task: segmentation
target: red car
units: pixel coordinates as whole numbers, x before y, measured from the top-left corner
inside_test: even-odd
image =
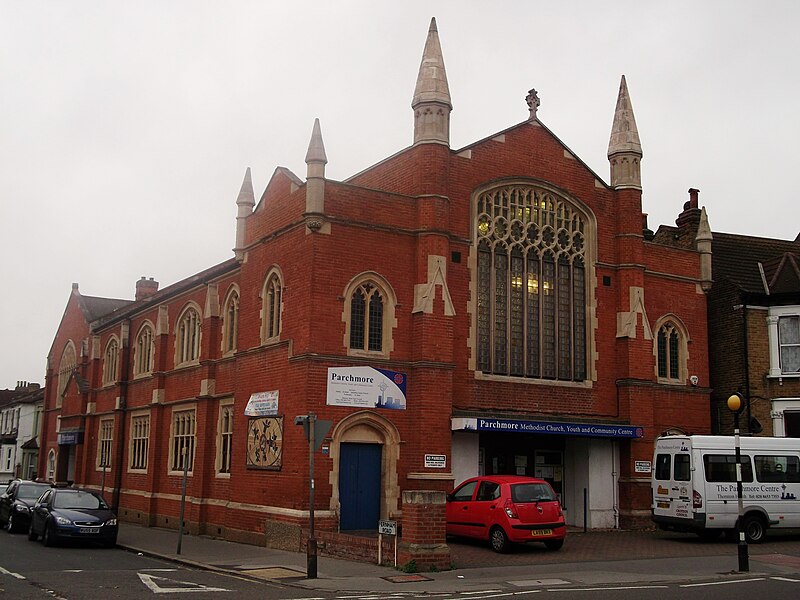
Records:
[[[507,552],[511,543],[543,542],[548,549],[557,550],[562,547],[566,534],[565,518],[557,496],[547,481],[529,477],[505,475],[492,475],[468,479],[447,496],[446,515],[446,534],[488,540],[496,552]]]

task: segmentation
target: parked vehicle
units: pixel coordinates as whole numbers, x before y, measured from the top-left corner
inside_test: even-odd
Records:
[[[557,495],[547,481],[523,476],[493,475],[468,479],[447,496],[446,511],[446,534],[453,536],[460,536],[488,540],[496,552],[506,552],[512,543],[543,542],[548,549],[557,550],[561,548],[566,536],[565,518]]]
[[[94,492],[72,488],[51,488],[45,492],[34,506],[31,516],[28,539],[35,542],[41,534],[44,545],[51,546],[62,540],[87,540],[100,543],[108,547],[115,547],[118,531],[117,518],[100,495]]]
[[[11,533],[27,530],[29,524],[31,508],[43,492],[50,488],[50,484],[16,479],[10,482],[6,490],[0,497],[0,527],[4,527]]]
[[[652,519],[662,529],[692,532],[704,537],[714,537],[724,532],[730,535],[735,531],[739,515],[734,436],[697,436],[673,435],[658,438],[655,444],[652,479]],[[740,437],[743,509],[742,527],[749,543],[764,542],[768,528],[800,528],[800,445],[796,438]]]

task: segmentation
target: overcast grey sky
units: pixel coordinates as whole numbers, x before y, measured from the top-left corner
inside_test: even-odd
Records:
[[[319,116],[328,157],[327,177],[342,180],[410,144],[413,132],[411,100],[430,18],[436,16],[452,97],[451,146],[458,149],[527,118],[526,91],[537,88],[541,101],[538,117],[604,180],[608,181],[607,147],[620,76],[625,73],[643,146],[643,207],[652,228],[673,223],[691,187],[697,187],[714,231],[793,239],[800,232],[795,186],[800,128],[797,99],[800,95],[800,1],[700,1],[414,1],[141,1],[137,2],[0,0],[0,278],[4,285],[0,315],[0,388],[13,387],[19,379],[44,383],[46,357],[75,281],[85,295],[132,299],[137,278],[154,276],[162,288],[233,256],[237,194],[246,168],[251,166],[257,197],[278,165],[305,179],[304,159],[314,119]]]

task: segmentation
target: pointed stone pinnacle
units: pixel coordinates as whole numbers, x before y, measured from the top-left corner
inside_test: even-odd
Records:
[[[236,203],[238,205],[243,205],[254,206],[255,204],[254,193],[252,184],[250,167],[247,167],[244,178]]]
[[[625,76],[623,75],[621,80],[611,134],[608,149],[608,156],[621,152],[630,152],[642,155],[642,150],[632,106],[629,95]]]
[[[305,161],[308,164],[313,162],[318,163],[327,164],[327,158],[321,133],[320,123],[318,118],[316,118],[314,124],[310,141]]]
[[[420,102],[440,102],[452,108],[451,100],[444,62],[435,17],[431,21],[424,49],[412,102],[412,107],[416,107]]]

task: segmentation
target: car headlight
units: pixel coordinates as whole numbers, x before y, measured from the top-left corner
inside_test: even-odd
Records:
[[[116,526],[117,524],[117,519],[115,518],[111,518],[113,519],[109,519],[105,524],[107,526]]]
[[[72,524],[70,520],[64,517],[60,516],[54,516],[55,520],[57,524],[62,525],[70,525]]]

